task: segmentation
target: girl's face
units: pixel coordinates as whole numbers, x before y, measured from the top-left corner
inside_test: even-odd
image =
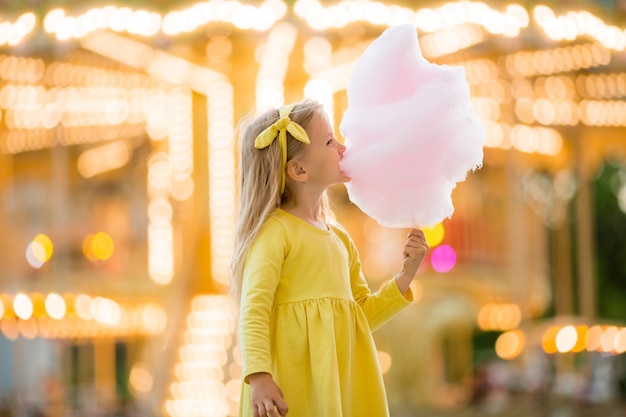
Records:
[[[341,143],[336,140],[331,126],[326,115],[322,113],[315,113],[312,118],[307,129],[307,133],[311,143],[305,147],[305,151],[301,161],[308,174],[308,181],[318,185],[323,188],[336,183],[346,182],[350,180],[341,170],[339,166],[339,162],[343,157],[346,147]]]

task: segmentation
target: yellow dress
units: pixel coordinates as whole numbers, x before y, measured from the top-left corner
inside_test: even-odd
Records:
[[[377,293],[371,293],[363,276],[357,250],[347,232],[340,225],[328,224],[328,230],[321,230],[279,208],[262,227],[247,256],[243,279],[239,324],[240,345],[243,364],[243,376],[239,417],[251,417],[250,387],[246,379],[248,375],[258,372],[270,373],[281,389],[289,409],[288,417],[384,417],[389,415],[383,381],[371,332],[412,302],[410,289],[403,297],[393,278]]]

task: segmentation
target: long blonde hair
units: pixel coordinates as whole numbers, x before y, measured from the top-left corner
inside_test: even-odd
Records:
[[[256,117],[249,115],[241,120],[238,127],[239,164],[238,169],[239,195],[238,216],[236,226],[234,250],[230,270],[231,279],[230,292],[236,302],[240,301],[244,263],[250,247],[255,239],[262,225],[274,212],[279,207],[290,199],[288,187],[285,187],[284,194],[280,194],[281,171],[284,170],[279,140],[274,140],[271,145],[263,149],[255,149],[254,142],[257,135],[279,119],[278,109],[272,109]],[[314,114],[323,112],[322,105],[313,100],[306,99],[296,105],[289,115],[290,119],[301,126],[306,130]],[[287,161],[301,156],[307,145],[297,140],[287,131]],[[326,220],[329,212],[327,195],[324,193],[320,203],[321,217]]]

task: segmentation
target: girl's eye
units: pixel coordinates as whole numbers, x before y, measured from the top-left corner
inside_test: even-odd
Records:
[[[333,141],[332,137],[331,139],[328,140],[327,145],[331,144]]]

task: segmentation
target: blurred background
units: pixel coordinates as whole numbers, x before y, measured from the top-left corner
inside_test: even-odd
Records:
[[[345,89],[352,66],[367,46],[389,26],[406,22],[415,24],[424,56],[435,63],[465,66],[473,103],[486,129],[484,166],[454,190],[455,215],[426,231],[431,250],[413,286],[416,302],[375,334],[393,416],[626,416],[626,0],[521,2],[423,1],[212,0],[201,2],[174,0],[3,0],[0,9],[0,416],[122,416],[233,417],[238,407],[241,366],[235,334],[236,312],[226,292],[235,217],[235,126],[250,110],[312,97],[322,102],[337,127],[347,106]],[[333,212],[355,238],[372,289],[396,273],[406,230],[382,228],[349,202],[344,186],[331,189]]]

